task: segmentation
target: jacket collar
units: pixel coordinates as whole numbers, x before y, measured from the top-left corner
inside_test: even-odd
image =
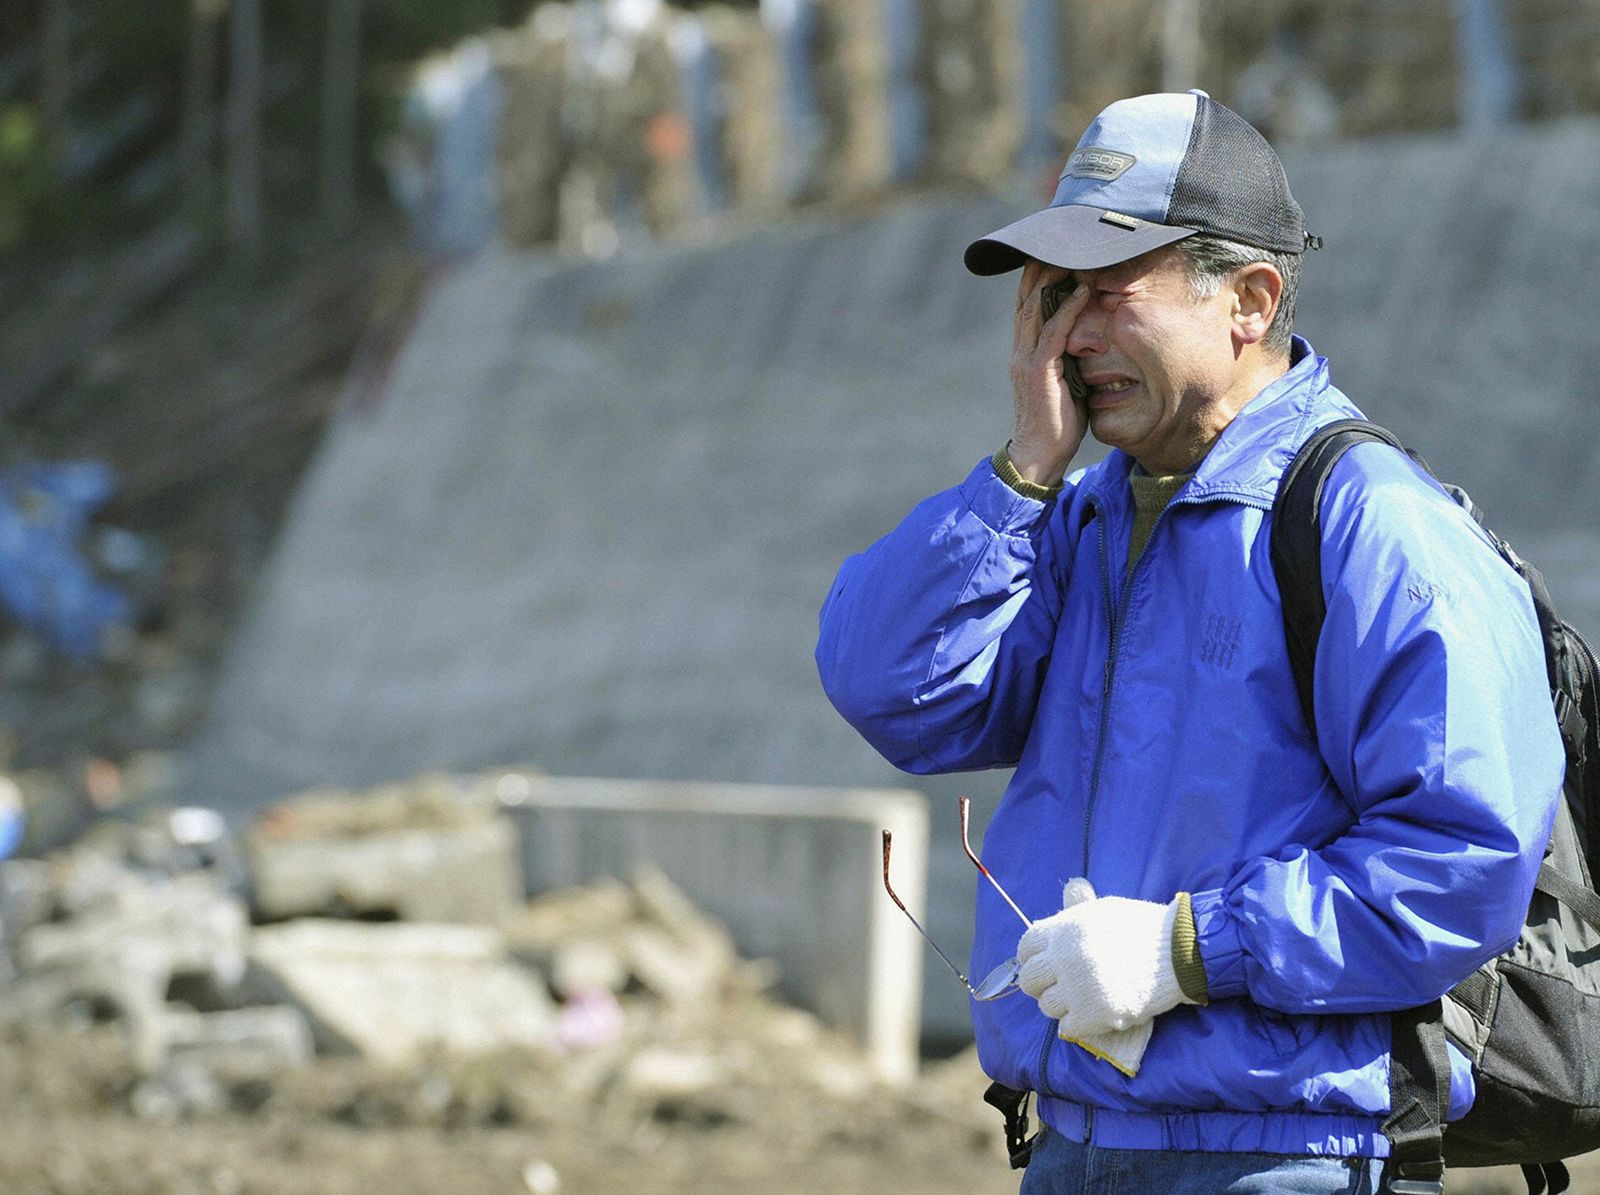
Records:
[[[1292,342],[1289,370],[1260,391],[1224,430],[1180,494],[1180,499],[1200,501],[1229,498],[1265,508],[1272,505],[1280,478],[1295,453],[1315,428],[1339,419],[1363,417],[1360,411],[1329,380],[1328,364],[1303,337],[1294,336]],[[1090,496],[1104,507],[1123,501],[1134,460],[1116,448],[1088,476]]]

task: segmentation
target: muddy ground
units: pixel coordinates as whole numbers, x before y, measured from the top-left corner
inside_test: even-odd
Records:
[[[180,1118],[163,1114],[159,1090],[141,1084],[113,1029],[100,1028],[75,1035],[11,1035],[0,1047],[0,1191],[16,1195],[347,1195],[359,1192],[410,1195],[468,1192],[546,1195],[561,1193],[660,1193],[956,1191],[977,1195],[1015,1191],[1016,1183],[981,1126],[990,1109],[974,1106],[974,1125],[961,1125],[959,1115],[864,1091],[858,1099],[799,1098],[776,1091],[733,1090],[679,1100],[573,1099],[564,1080],[536,1058],[504,1058],[385,1071],[351,1060],[321,1059],[303,1071],[222,1079],[217,1109]],[[948,1091],[950,1073],[934,1074]]]
[[[352,1060],[322,1059],[302,1071],[220,1078],[211,1110],[173,1115],[171,1091],[138,1079],[113,1028],[100,1027],[73,1034],[13,1033],[0,1042],[0,1190],[12,1195],[437,1195],[442,1192],[566,1195],[795,1195],[830,1192],[1002,1195],[1018,1187],[998,1153],[970,1055],[930,1066],[922,1102],[879,1091],[826,1099],[744,1086],[724,1092],[639,1102],[618,1095],[579,1101],[548,1061],[511,1057],[384,1071]],[[1518,1171],[1452,1173],[1450,1195],[1507,1195],[1525,1190]],[[1600,1170],[1593,1155],[1574,1169],[1574,1195],[1600,1191]],[[182,1076],[166,1076],[166,1087],[182,1086]]]

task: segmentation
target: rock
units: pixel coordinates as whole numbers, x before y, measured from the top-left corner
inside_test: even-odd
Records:
[[[727,930],[701,912],[658,868],[643,866],[635,874],[635,890],[644,921],[628,929],[623,939],[627,958],[636,978],[678,1010],[711,1011],[738,964],[738,953]]]
[[[627,985],[630,973],[621,952],[616,946],[593,940],[581,940],[562,947],[555,953],[551,970],[551,986],[559,996],[566,997],[578,992],[590,991],[621,992]]]
[[[642,984],[665,1002],[677,1009],[714,1010],[715,998],[728,971],[726,961],[719,952],[701,945],[683,943],[656,926],[640,925],[629,928],[622,939],[629,969]]]
[[[557,1195],[561,1188],[559,1173],[550,1163],[542,1159],[532,1159],[524,1166],[522,1172],[523,1183],[530,1195]]]
[[[536,897],[508,918],[505,927],[509,947],[516,956],[541,965],[550,960],[561,946],[576,940],[595,940],[615,936],[619,927],[635,917],[636,905],[634,892],[620,881],[606,878],[584,886],[552,891]]]
[[[209,1070],[192,1062],[168,1066],[141,1081],[129,1096],[131,1109],[140,1119],[165,1122],[195,1117],[216,1115],[225,1110],[227,1099],[221,1085]]]
[[[721,994],[732,984],[761,986],[760,968],[744,972],[730,935],[720,924],[705,915],[658,868],[640,867],[630,888],[612,880],[541,896],[512,918],[509,936],[515,956],[550,969],[554,991],[564,996],[584,990],[623,991],[631,977],[680,1014],[708,1015],[714,1011]]]
[[[555,1015],[551,999],[537,976],[506,960],[503,937],[492,929],[454,925],[370,924],[308,919],[257,929],[251,945],[246,990],[269,1001],[290,1001],[305,1013],[320,1051],[357,1054],[384,1063],[410,1062],[435,1049],[462,1054],[484,1053],[512,1047],[543,1049],[551,1045]]]
[[[649,1047],[635,1053],[623,1068],[621,1079],[624,1087],[629,1093],[643,1100],[658,1100],[698,1094],[710,1090],[723,1081],[726,1074],[715,1058],[703,1052],[662,1047]]]
[[[237,1071],[252,1071],[302,1065],[312,1060],[314,1049],[311,1032],[304,1014],[292,1006],[266,1006],[203,1013],[179,1007],[169,1007],[164,1016],[168,1058],[177,1062],[190,1062],[210,1068]]]
[[[857,1056],[825,1051],[805,1061],[806,1078],[813,1089],[833,1099],[843,1101],[862,1099],[873,1089],[873,1080],[867,1068]]]

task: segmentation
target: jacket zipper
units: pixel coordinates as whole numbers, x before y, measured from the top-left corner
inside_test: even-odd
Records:
[[[1592,646],[1578,629],[1570,624],[1567,624],[1567,628],[1580,646],[1583,651],[1587,656],[1591,669],[1600,676],[1600,663]]]
[[[1083,873],[1087,878],[1092,813],[1100,781],[1104,749],[1109,730],[1109,707],[1115,671],[1115,663],[1128,589],[1124,588],[1123,601],[1113,608],[1112,597],[1113,589],[1108,556],[1104,516],[1096,506],[1099,553],[1102,575],[1104,602],[1109,631],[1108,653],[1104,667],[1101,694],[1102,701],[1090,790],[1085,809],[1082,853]]]
[[[1109,714],[1122,626],[1135,575],[1148,555],[1149,547],[1169,510],[1178,505],[1200,505],[1198,500],[1172,501],[1158,514],[1146,543],[1146,548],[1125,579],[1121,600],[1113,605],[1113,588],[1107,547],[1104,512],[1097,502],[1090,498],[1089,503],[1095,510],[1104,602],[1109,626],[1109,644],[1102,685],[1102,704],[1090,790],[1085,809],[1082,862],[1084,877],[1088,876],[1089,862],[1090,828],[1102,772],[1103,754],[1109,730]],[[1041,1093],[1048,1089],[1048,1058],[1056,1027],[1051,1021],[1047,1026],[1042,1040],[1038,1067]],[[1086,1143],[1092,1144],[1094,1108],[1084,1104]]]
[[[1109,648],[1104,670],[1100,719],[1094,763],[1085,813],[1082,857],[1083,873],[1087,878],[1089,872],[1090,828],[1102,775],[1104,751],[1109,732],[1109,716],[1121,635],[1129,601],[1137,572],[1148,557],[1150,546],[1170,510],[1179,505],[1200,505],[1196,500],[1173,500],[1163,508],[1152,525],[1145,549],[1125,578],[1121,598],[1113,607],[1112,599],[1113,587],[1103,516],[1099,520],[1099,543],[1104,597],[1109,627]]]

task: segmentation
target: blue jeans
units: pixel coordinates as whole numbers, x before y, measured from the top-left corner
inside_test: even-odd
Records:
[[[1100,1148],[1076,1142],[1044,1127],[1034,1145],[1033,1155],[1024,1174],[1019,1195],[1372,1195],[1380,1188],[1383,1164],[1381,1159],[1299,1156],[1253,1153],[1210,1153]]]

